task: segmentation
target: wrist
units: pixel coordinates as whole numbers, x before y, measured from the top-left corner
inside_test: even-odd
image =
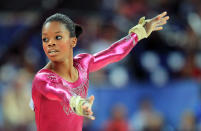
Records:
[[[141,39],[147,38],[147,34],[145,29],[142,24],[139,24],[135,26],[129,30],[129,34],[134,33],[137,35],[138,39],[139,42]]]
[[[84,116],[83,110],[82,106],[85,105],[87,105],[89,108],[91,106],[87,100],[83,98],[82,98],[79,96],[73,96],[70,100],[70,106],[74,113],[78,114],[76,115]]]
[[[70,106],[73,112],[79,115],[82,114],[81,106],[80,105],[81,97],[79,96],[73,96],[70,100]]]

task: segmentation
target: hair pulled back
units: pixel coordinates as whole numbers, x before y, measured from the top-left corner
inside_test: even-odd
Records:
[[[65,25],[66,29],[68,29],[70,33],[70,37],[74,37],[78,38],[82,32],[83,31],[81,26],[77,24],[74,23],[69,17],[65,15],[60,13],[55,13],[57,14],[52,15],[47,18],[43,24],[43,27],[46,23],[50,22],[54,22],[53,21],[59,22]]]

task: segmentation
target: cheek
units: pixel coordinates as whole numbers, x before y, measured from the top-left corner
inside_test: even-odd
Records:
[[[67,43],[63,43],[59,45],[60,49],[68,49],[68,47]]]
[[[43,49],[45,52],[46,54],[47,50],[47,46],[43,43],[42,45]]]
[[[69,50],[70,48],[70,44],[68,40],[66,41],[61,42],[63,43],[58,44],[60,49],[65,50]]]

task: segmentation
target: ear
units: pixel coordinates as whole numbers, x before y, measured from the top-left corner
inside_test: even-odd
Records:
[[[76,37],[72,37],[71,40],[71,46],[74,48],[76,46],[77,42],[77,38]]]

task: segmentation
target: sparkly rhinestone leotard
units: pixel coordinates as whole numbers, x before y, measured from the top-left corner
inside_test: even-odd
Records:
[[[83,117],[77,115],[70,109],[69,102],[70,98],[74,95],[79,95],[84,98],[86,98],[87,94],[89,80],[88,80],[90,72],[94,72],[102,68],[111,63],[116,62],[124,58],[132,49],[137,43],[138,39],[136,34],[132,33],[133,34],[128,35],[120,40],[113,44],[107,49],[92,55],[90,54],[80,54],[74,57],[73,61],[74,67],[78,69],[79,76],[78,80],[72,83],[65,80],[61,77],[55,73],[48,69],[41,69],[35,76],[33,81],[32,90],[32,97],[34,104],[35,118],[37,127],[37,131],[81,131],[83,123]]]

